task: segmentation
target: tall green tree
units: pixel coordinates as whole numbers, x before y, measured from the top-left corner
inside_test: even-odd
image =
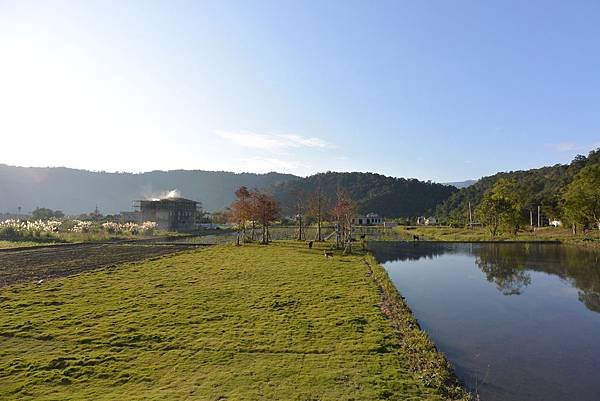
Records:
[[[523,190],[517,181],[501,178],[496,182],[492,188],[485,193],[481,202],[476,209],[476,214],[478,218],[489,230],[492,236],[496,235],[500,227],[504,227],[515,235],[522,226],[524,221],[523,210],[525,203],[525,198]]]
[[[600,230],[600,164],[590,165],[582,169],[568,186],[564,196],[565,204],[564,206],[566,214],[572,218],[574,223],[587,224],[595,224]]]
[[[490,234],[494,237],[496,236],[501,222],[501,216],[506,208],[505,202],[501,199],[491,196],[491,191],[489,191],[484,196],[481,202],[476,209],[476,215],[478,220],[489,230]]]

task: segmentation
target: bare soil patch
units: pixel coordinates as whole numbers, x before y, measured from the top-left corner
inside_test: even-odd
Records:
[[[86,271],[112,266],[122,263],[139,261],[184,250],[195,246],[182,246],[182,244],[164,245],[110,244],[79,244],[77,245],[47,248],[15,250],[13,251],[0,253],[0,287],[21,283],[71,275]]]

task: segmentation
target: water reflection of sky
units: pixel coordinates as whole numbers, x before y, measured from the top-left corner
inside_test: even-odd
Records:
[[[600,313],[600,277],[597,253],[548,244],[394,244],[372,244],[377,257],[385,266],[394,282],[407,301],[421,324],[440,348],[456,366],[458,375],[473,388],[477,387],[484,400],[596,400],[600,390],[600,383],[596,383],[595,374],[600,367]]]

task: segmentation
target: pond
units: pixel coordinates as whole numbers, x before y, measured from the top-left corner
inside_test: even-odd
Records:
[[[567,400],[600,400],[600,253],[556,244],[494,243],[465,244],[424,242],[419,243],[375,242],[369,245],[379,262],[385,267],[396,287],[405,298],[421,326],[452,363],[459,378],[484,401]]]

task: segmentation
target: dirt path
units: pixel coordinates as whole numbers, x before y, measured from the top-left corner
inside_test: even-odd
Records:
[[[42,279],[61,277],[95,269],[112,266],[122,263],[138,261],[197,247],[193,245],[185,245],[181,244],[165,245],[113,244],[80,244],[75,246],[33,249],[23,249],[0,253],[0,288],[17,283],[32,282]]]

